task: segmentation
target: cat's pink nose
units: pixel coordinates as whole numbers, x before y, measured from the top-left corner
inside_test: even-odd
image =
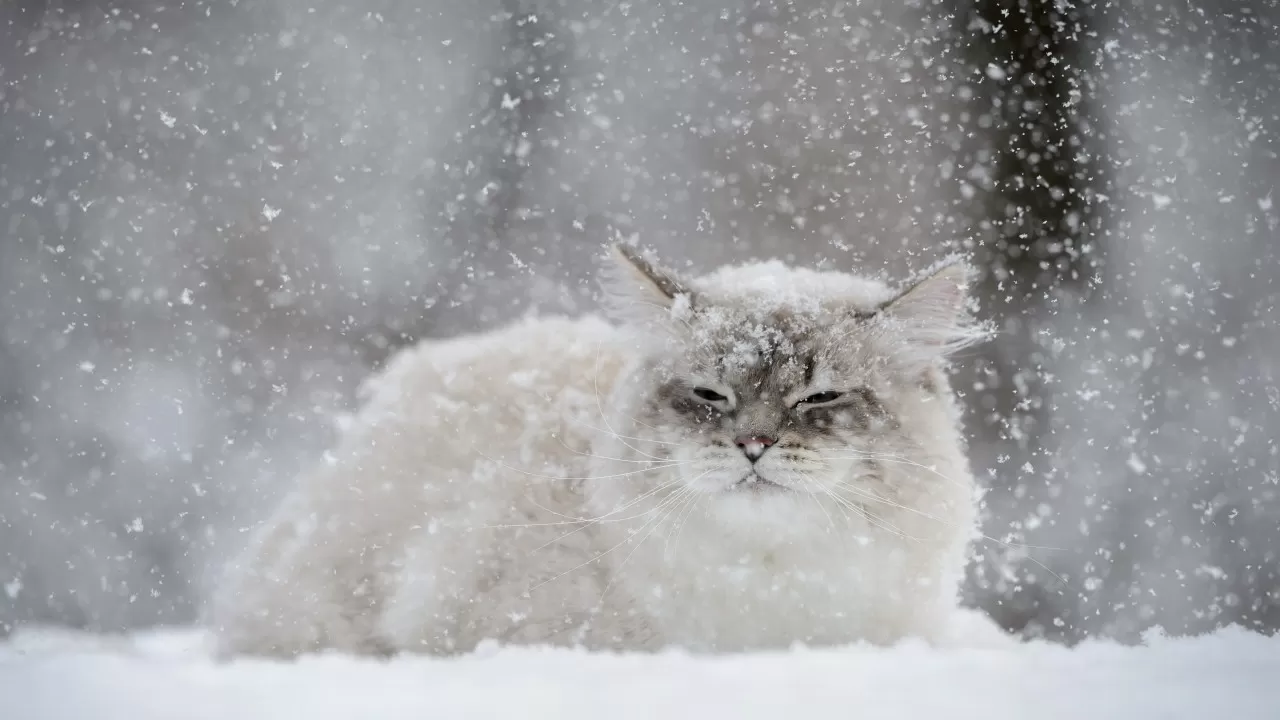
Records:
[[[735,438],[734,442],[742,451],[747,457],[753,463],[771,446],[776,442],[775,438],[767,436],[755,435],[740,435]]]

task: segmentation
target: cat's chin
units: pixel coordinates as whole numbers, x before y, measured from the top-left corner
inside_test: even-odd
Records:
[[[708,507],[718,526],[729,533],[726,538],[737,537],[751,545],[760,544],[770,545],[803,535],[815,520],[806,513],[808,506],[801,502],[802,493],[779,488],[770,489],[738,489],[720,492],[713,497]]]
[[[752,538],[750,542],[768,544],[808,539],[815,528],[826,529],[830,523],[828,514],[816,503],[814,493],[801,479],[783,471],[775,474],[751,472],[739,476],[737,481],[726,481],[722,475],[714,487],[703,485],[702,490],[707,496],[707,506],[717,525],[735,535]]]

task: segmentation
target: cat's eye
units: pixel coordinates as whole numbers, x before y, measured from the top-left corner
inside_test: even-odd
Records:
[[[708,402],[719,402],[727,400],[727,397],[710,389],[702,387],[698,387],[693,389],[693,394],[699,398]]]
[[[835,400],[841,397],[843,393],[835,391],[823,391],[806,397],[800,401],[800,404],[813,405],[827,403]]]

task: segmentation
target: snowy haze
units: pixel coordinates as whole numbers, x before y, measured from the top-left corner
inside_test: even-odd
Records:
[[[111,630],[195,620],[218,563],[236,549],[298,470],[320,457],[335,414],[351,407],[354,385],[393,350],[417,338],[488,327],[532,309],[576,313],[595,306],[591,271],[606,240],[635,235],[684,268],[765,255],[895,276],[988,241],[972,207],[990,187],[993,153],[1009,141],[965,101],[968,82],[1001,83],[1002,68],[965,68],[957,58],[967,41],[942,5],[907,3],[523,0],[452,2],[13,2],[0,5],[0,592],[0,634],[37,621]],[[1062,640],[1100,634],[1126,639],[1155,624],[1180,633],[1234,623],[1269,631],[1280,627],[1280,458],[1273,438],[1280,413],[1276,179],[1279,175],[1276,12],[1254,2],[1231,15],[1206,2],[1173,10],[1140,4],[1102,14],[1085,56],[1090,81],[1078,99],[1091,115],[1086,150],[1102,157],[1096,188],[1103,225],[1084,247],[1098,265],[1076,284],[1011,293],[994,277],[981,304],[1004,330],[970,364],[1021,368],[1001,378],[971,368],[965,393],[978,477],[988,488],[985,534],[1036,548],[983,543],[966,595],[1010,628]],[[1036,422],[996,416],[1006,406]]]

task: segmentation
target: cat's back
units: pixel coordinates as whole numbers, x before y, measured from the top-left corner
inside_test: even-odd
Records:
[[[458,569],[474,566],[480,549],[466,550],[465,543],[491,544],[500,538],[473,530],[517,521],[539,508],[556,507],[570,514],[580,498],[561,478],[583,475],[592,437],[605,424],[599,416],[622,363],[620,332],[600,318],[529,318],[492,331],[440,340],[426,340],[399,352],[361,387],[362,406],[345,422],[337,445],[312,471],[305,474],[239,557],[232,562],[213,608],[213,622],[223,651],[286,654],[327,646],[360,651],[377,635],[370,625],[399,582],[394,578],[422,537],[446,536]]]
[[[592,442],[609,424],[602,418],[625,355],[621,350],[625,337],[602,319],[591,316],[580,318],[551,317],[529,318],[495,330],[443,340],[427,340],[400,352],[362,388],[363,406],[345,433],[336,456],[336,472],[319,481],[331,487],[307,494],[341,497],[333,515],[352,514],[352,505],[358,505],[356,521],[374,534],[373,541],[397,546],[428,518],[441,527],[466,528],[548,520],[544,507],[566,515],[577,515],[582,498],[574,481],[587,474]]]
[[[468,468],[477,458],[505,462],[533,474],[547,474],[567,445],[584,451],[592,428],[602,426],[600,415],[622,363],[621,338],[617,329],[596,316],[579,318],[553,317],[529,318],[491,331],[437,340],[426,340],[400,352],[361,388],[362,407],[349,432],[360,445],[367,444],[361,433],[372,433],[382,439],[409,434],[411,446],[431,445],[434,466],[453,464]],[[549,442],[557,449],[547,454],[537,450]]]

